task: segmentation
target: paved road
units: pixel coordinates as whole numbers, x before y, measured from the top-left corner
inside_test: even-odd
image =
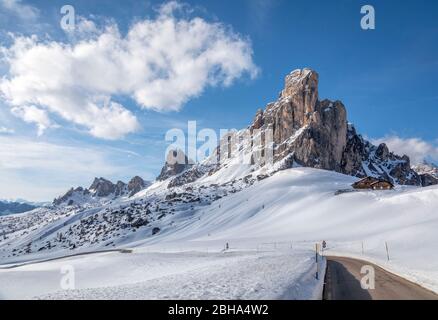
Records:
[[[382,269],[368,262],[348,258],[338,257],[327,257],[327,267],[325,283],[324,296],[324,300],[438,300],[438,295],[419,286],[407,280]],[[360,280],[364,275],[359,274],[363,265],[370,265],[374,267],[375,271],[375,289],[364,290],[361,286]]]

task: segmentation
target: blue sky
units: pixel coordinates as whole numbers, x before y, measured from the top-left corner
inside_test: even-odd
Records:
[[[409,153],[414,158],[427,157],[432,160],[438,160],[437,142],[438,98],[438,5],[437,1],[357,1],[349,0],[315,1],[268,0],[203,1],[185,1],[185,7],[175,20],[200,17],[208,24],[220,23],[228,40],[238,37],[253,53],[241,53],[239,57],[247,60],[234,67],[232,82],[226,84],[221,77],[216,85],[207,84],[181,101],[176,101],[178,111],[172,111],[163,104],[158,108],[150,107],[149,99],[135,99],[133,94],[111,94],[111,101],[121,105],[129,112],[125,124],[134,126],[134,116],[138,125],[136,130],[126,130],[108,140],[103,134],[89,134],[93,129],[80,119],[54,111],[25,113],[19,104],[12,107],[7,99],[0,100],[0,146],[3,150],[3,162],[0,158],[0,198],[27,198],[33,200],[48,200],[72,185],[88,185],[94,176],[105,176],[113,180],[119,179],[126,180],[136,174],[152,180],[162,167],[166,146],[164,133],[171,128],[186,128],[188,120],[196,120],[199,128],[242,128],[249,124],[257,109],[276,99],[283,85],[284,76],[294,69],[308,67],[316,70],[320,76],[320,97],[343,101],[347,108],[349,120],[355,124],[359,132],[372,139],[386,138],[395,151]],[[73,45],[82,39],[61,29],[59,9],[66,3],[62,1],[24,1],[0,0],[0,46],[9,50],[18,36],[29,37],[35,33],[45,45],[48,41]],[[96,1],[70,1],[79,17],[96,24],[98,35],[106,24],[118,25],[122,39],[136,23],[146,20],[155,21],[161,1]],[[361,7],[366,4],[374,5],[376,13],[376,29],[364,31],[360,28]],[[1,76],[11,80],[11,66],[7,63],[0,63]]]

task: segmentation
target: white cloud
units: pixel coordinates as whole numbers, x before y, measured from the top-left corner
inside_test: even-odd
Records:
[[[409,156],[412,164],[418,164],[422,162],[426,159],[430,159],[438,162],[438,146],[435,144],[427,142],[419,138],[410,138],[404,139],[394,135],[381,138],[372,140],[374,144],[386,143],[390,150],[398,154],[402,155],[404,154]]]
[[[50,143],[28,140],[21,138],[12,138],[0,137],[0,168],[12,170],[19,169],[46,170],[54,170],[76,172],[99,172],[108,173],[102,154],[91,149],[59,145]]]
[[[20,0],[0,0],[0,6],[24,20],[32,21],[33,20],[37,19],[39,15],[39,10],[36,8],[30,5],[25,4]]]
[[[15,131],[12,129],[2,126],[0,126],[0,134],[13,134]]]
[[[21,107],[13,107],[11,111],[16,116],[22,119],[28,123],[35,123],[38,128],[38,134],[39,136],[43,134],[45,130],[52,126],[51,122],[46,111],[38,108],[34,106],[23,106]]]
[[[200,95],[209,86],[228,86],[245,74],[255,77],[258,70],[253,61],[251,45],[248,40],[235,33],[222,24],[208,22],[201,18],[178,18],[178,12],[184,9],[178,2],[171,2],[161,7],[156,18],[143,20],[133,24],[125,36],[120,35],[117,25],[113,24],[96,33],[94,24],[89,23],[87,27],[93,30],[92,35],[85,36],[82,29],[77,32],[82,39],[69,44],[52,41],[41,41],[35,37],[23,37],[15,36],[13,45],[2,50],[10,72],[0,83],[0,91],[11,106],[34,105],[50,113],[54,113],[69,121],[87,128],[91,134],[97,137],[109,139],[116,139],[138,129],[139,125],[135,116],[123,106],[113,101],[115,96],[126,96],[131,98],[142,107],[159,111],[177,111],[189,100]],[[80,25],[84,25],[83,18]]]
[[[20,197],[32,200],[49,200],[65,192],[69,187],[82,185],[88,186],[94,176],[116,177],[120,178],[138,171],[133,168],[122,165],[117,165],[114,161],[120,157],[126,157],[123,150],[109,150],[97,148],[72,146],[51,143],[11,136],[0,136],[0,198],[15,198]]]

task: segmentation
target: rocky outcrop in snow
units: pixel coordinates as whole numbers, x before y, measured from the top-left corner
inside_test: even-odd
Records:
[[[115,184],[103,178],[96,178],[88,189],[81,188],[71,189],[63,196],[54,200],[55,206],[37,209],[30,215],[3,217],[5,222],[2,241],[10,241],[29,233],[24,240],[0,252],[0,256],[14,259],[21,255],[43,251],[111,247],[150,237],[161,237],[190,223],[195,214],[199,214],[196,224],[212,209],[215,201],[241,191],[250,186],[256,186],[262,180],[274,179],[273,173],[298,165],[334,171],[357,177],[372,176],[390,181],[395,184],[430,185],[438,182],[432,171],[423,167],[416,167],[417,172],[411,169],[409,157],[393,154],[384,143],[377,147],[364,139],[347,120],[346,108],[341,101],[320,100],[318,94],[318,74],[310,69],[294,71],[286,77],[285,87],[277,101],[267,105],[266,109],[258,110],[252,125],[238,132],[223,136],[217,149],[206,159],[200,163],[193,164],[181,150],[170,150],[157,182],[149,189],[137,194],[149,184],[139,177],[135,177],[127,184],[120,181]],[[272,161],[268,161],[267,155],[257,156],[268,149],[273,150]],[[318,186],[322,181],[318,178],[306,181]],[[272,140],[268,145],[264,138],[272,133]],[[222,213],[223,202],[214,207]],[[331,184],[335,174],[331,173],[327,183]],[[246,196],[243,200],[246,206],[251,203]],[[256,211],[265,209],[263,202]],[[350,184],[352,179],[341,175]],[[49,232],[40,232],[45,227]]]
[[[115,185],[110,181],[103,178],[95,178],[95,179],[92,184],[89,188],[89,190],[94,196],[101,197],[106,197],[117,192],[119,194],[123,191],[117,188],[123,188],[125,184],[117,184]]]
[[[168,154],[166,164],[157,180],[165,180],[172,177],[168,187],[174,187],[193,182],[207,174],[220,176],[231,164],[247,165],[236,161],[237,157],[244,159],[246,154],[250,154],[252,168],[241,172],[248,174],[264,166],[267,172],[273,172],[290,167],[295,164],[303,166],[334,171],[349,175],[360,177],[370,176],[390,181],[394,184],[423,186],[438,183],[430,176],[421,176],[411,168],[409,156],[399,156],[391,152],[385,144],[376,146],[363,138],[347,120],[347,110],[341,101],[320,100],[318,94],[319,75],[310,69],[292,71],[285,79],[285,85],[277,101],[267,105],[265,110],[258,109],[252,124],[246,129],[239,131],[232,140],[235,146],[231,147],[224,137],[215,153],[204,163],[192,165],[182,151],[172,151]],[[273,152],[273,163],[254,163],[253,158],[257,158],[255,154],[254,142],[258,138],[267,136],[272,134]],[[248,136],[251,141],[246,144],[239,141]],[[232,150],[224,159],[222,151]],[[210,165],[217,158],[221,158],[219,164]]]
[[[103,178],[95,178],[93,182],[89,188],[77,187],[79,188],[71,188],[67,193],[60,197],[56,198],[53,202],[54,205],[60,205],[64,204],[69,205],[80,205],[86,203],[98,201],[102,199],[113,199],[118,197],[127,196],[131,197],[150,185],[150,183],[145,181],[140,177],[137,176],[132,178],[128,184],[121,181],[119,181],[115,184],[108,180]]]
[[[412,167],[415,172],[420,176],[422,183],[423,186],[427,186],[434,185],[438,184],[438,167],[434,164],[427,162],[429,161],[424,160],[423,163],[416,165]]]
[[[408,156],[398,156],[390,152],[385,144],[375,146],[363,139],[347,121],[347,114],[345,106],[339,101],[319,100],[318,93],[318,86],[319,76],[315,71],[307,69],[293,71],[286,77],[284,89],[281,93],[278,101],[268,104],[265,111],[259,110],[250,129],[273,130],[274,146],[274,160],[279,161],[292,154],[294,161],[304,166],[335,171],[342,173],[359,177],[372,176],[388,180],[394,183],[408,185],[422,185],[421,177],[410,167],[410,162]]]
[[[129,194],[130,197],[136,194],[140,191],[147,187],[147,186],[151,184],[146,182],[141,178],[142,177],[136,176],[135,177],[131,179],[127,186],[127,187]]]
[[[166,157],[166,163],[162,169],[160,174],[157,178],[157,180],[162,181],[179,174],[185,171],[193,166],[185,154],[182,150],[170,150]]]
[[[427,174],[432,176],[436,178],[438,178],[438,166],[425,160],[421,163],[413,166],[412,167],[417,173],[421,175],[423,174]]]

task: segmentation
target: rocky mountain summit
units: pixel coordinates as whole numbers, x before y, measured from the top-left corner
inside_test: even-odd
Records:
[[[209,231],[210,221],[203,218],[215,209],[220,218],[228,210],[222,207],[227,201],[217,202],[251,187],[256,187],[262,180],[275,181],[275,173],[281,170],[300,166],[335,171],[344,175],[308,169],[299,168],[284,173],[300,175],[300,171],[314,171],[315,179],[306,180],[310,189],[319,185],[324,175],[327,190],[335,191],[338,182],[332,180],[337,176],[349,186],[354,179],[345,176],[363,177],[369,176],[390,181],[394,185],[407,185],[426,186],[438,183],[437,168],[427,164],[411,167],[409,157],[393,154],[385,144],[375,145],[364,139],[348,121],[346,108],[341,101],[320,100],[318,93],[319,76],[315,71],[308,69],[294,71],[287,76],[278,100],[257,111],[253,122],[247,127],[239,131],[231,131],[223,135],[214,150],[209,150],[207,158],[195,163],[180,150],[169,150],[165,164],[157,180],[151,185],[139,177],[134,177],[128,184],[121,181],[115,183],[103,178],[95,178],[89,188],[72,188],[64,195],[54,200],[53,205],[34,209],[30,215],[11,215],[0,218],[0,259],[15,259],[23,255],[44,253],[49,251],[58,253],[81,250],[112,248],[153,238],[176,234],[185,228],[195,229],[205,225]],[[264,214],[266,204],[261,202],[246,215]],[[250,203],[248,195],[257,197],[252,188],[241,201]]]
[[[435,177],[436,178],[438,178],[438,166],[425,160],[422,163],[415,165],[412,167],[418,174],[428,174]]]
[[[131,197],[140,191],[146,188],[151,183],[144,181],[141,177],[137,176],[130,180],[128,184],[121,181],[119,181],[115,184],[108,180],[103,178],[95,178],[93,182],[89,188],[78,187],[76,188],[71,188],[67,193],[60,197],[56,198],[53,202],[54,205],[58,205],[65,204],[69,205],[80,204],[94,200],[98,200],[104,198],[114,198],[124,196]]]
[[[295,164],[303,166],[329,170],[353,176],[362,177],[370,176],[390,181],[394,184],[407,185],[429,185],[434,182],[430,177],[419,174],[411,168],[410,159],[407,155],[400,156],[391,152],[385,144],[375,146],[357,133],[353,125],[347,121],[347,110],[341,101],[320,100],[318,93],[319,74],[311,69],[303,69],[291,72],[285,79],[285,85],[277,101],[268,104],[265,109],[258,110],[252,124],[246,129],[238,133],[239,138],[246,134],[253,139],[260,135],[264,137],[272,134],[273,150],[273,171],[288,168]],[[169,185],[170,187],[180,185],[187,182],[192,182],[206,174],[211,174],[226,166],[223,161],[214,168],[210,164],[212,159],[216,158],[224,147],[222,140],[214,156],[203,163],[195,165],[189,165],[187,159],[178,165],[172,165],[166,164],[158,179],[163,180],[175,176]],[[248,150],[248,146],[241,145],[228,149],[237,151],[229,158],[239,155],[242,149]],[[252,159],[256,151],[250,149]],[[225,162],[229,164],[228,158]]]
[[[417,172],[417,173],[421,178],[423,187],[424,186],[434,185],[438,184],[438,166],[425,160],[421,163],[413,166],[413,170]]]
[[[165,164],[161,171],[160,175],[157,178],[158,181],[162,181],[167,179],[170,177],[175,176],[185,171],[193,166],[192,161],[190,161],[182,150],[179,149],[175,150],[169,150],[168,155],[167,153]]]
[[[319,76],[314,70],[306,69],[293,71],[286,77],[284,90],[280,94],[279,100],[268,105],[265,111],[259,110],[251,127],[253,129],[272,129],[274,140],[274,159],[279,160],[289,155],[293,155],[293,160],[303,166],[330,170],[358,177],[372,176],[388,180],[394,183],[406,185],[421,185],[421,178],[410,166],[410,162],[407,156],[399,156],[391,152],[385,144],[374,146],[357,133],[353,125],[347,122],[347,110],[341,101],[320,100],[318,96],[318,86]]]

